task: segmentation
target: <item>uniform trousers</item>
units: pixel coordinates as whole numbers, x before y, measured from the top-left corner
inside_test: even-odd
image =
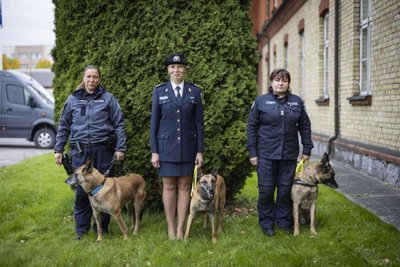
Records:
[[[110,166],[114,153],[104,145],[89,147],[82,148],[82,151],[79,155],[77,148],[73,146],[71,150],[71,159],[73,168],[75,169],[84,164],[89,157],[93,160],[93,165],[99,172],[103,174]],[[76,226],[76,234],[83,234],[89,231],[90,229],[92,213],[92,208],[90,203],[88,194],[84,192],[82,187],[79,184],[75,189],[75,198],[74,215]],[[104,233],[108,232],[108,227],[110,220],[110,215],[105,213],[101,213],[101,222],[102,228]],[[113,167],[110,171],[108,176],[110,177],[114,176],[114,171]],[[97,234],[97,225],[94,220],[93,229]]]
[[[277,160],[259,159],[259,162],[257,170],[259,195],[257,208],[259,219],[259,224],[262,229],[273,229],[276,223],[277,227],[286,228],[291,227],[292,223],[292,208],[291,189],[297,161],[295,160]],[[277,189],[276,198],[275,197],[275,189]]]

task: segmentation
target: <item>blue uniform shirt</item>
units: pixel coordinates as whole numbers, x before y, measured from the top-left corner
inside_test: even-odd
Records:
[[[159,153],[160,161],[175,162],[189,162],[195,160],[196,153],[204,151],[204,132],[203,109],[200,89],[195,85],[190,83],[184,82],[182,99],[179,104],[175,95],[170,80],[169,82],[156,86],[153,93],[152,104],[150,139],[151,153]]]
[[[288,92],[285,98],[279,99],[272,93],[267,93],[256,98],[249,115],[247,129],[247,146],[249,151],[250,157],[255,157],[272,160],[296,160],[299,155],[299,146],[298,133],[300,132],[302,147],[303,145],[303,154],[309,156],[313,147],[313,143],[311,139],[311,122],[306,112],[304,103],[301,98]]]

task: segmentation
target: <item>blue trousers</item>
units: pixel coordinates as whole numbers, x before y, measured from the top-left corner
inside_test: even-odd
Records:
[[[93,165],[102,174],[109,168],[114,152],[109,149],[105,146],[94,146],[96,147],[84,148],[80,155],[74,146],[71,150],[71,159],[73,168],[75,169],[84,164],[89,156],[93,161]],[[75,190],[75,198],[74,215],[76,226],[76,233],[80,234],[88,232],[90,229],[92,213],[92,210],[88,194],[84,192],[81,186],[77,186]],[[107,232],[110,219],[110,215],[105,213],[101,213],[101,221],[103,232]],[[93,230],[97,233],[97,225],[94,221]],[[114,175],[114,171],[115,170],[111,169],[109,175],[110,177]]]
[[[291,227],[292,223],[292,210],[291,189],[297,161],[295,160],[274,160],[260,159],[257,170],[259,194],[257,208],[259,219],[259,224],[262,229],[274,229],[275,224],[279,227],[284,228]],[[277,191],[275,199],[275,190]]]

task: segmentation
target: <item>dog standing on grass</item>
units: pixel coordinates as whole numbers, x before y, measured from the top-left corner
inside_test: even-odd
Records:
[[[310,230],[312,235],[317,235],[317,232],[315,228],[316,212],[316,205],[318,194],[318,184],[321,183],[333,188],[338,188],[338,185],[334,179],[335,173],[329,162],[329,157],[327,153],[324,154],[319,162],[309,164],[301,173],[295,176],[292,188],[291,195],[293,203],[294,234],[296,237],[300,232],[300,222],[303,223],[310,222]]]
[[[207,227],[207,219],[210,218],[212,229],[212,242],[217,243],[217,218],[218,220],[218,232],[222,233],[222,221],[223,221],[226,193],[226,186],[223,177],[218,174],[217,170],[214,170],[209,174],[204,175],[200,169],[198,173],[199,180],[195,187],[190,204],[190,212],[188,217],[185,235],[185,240],[189,240],[189,233],[193,220],[199,212],[205,213],[204,229]]]
[[[107,178],[94,168],[92,160],[88,160],[85,164],[77,168],[73,174],[66,180],[67,184],[74,185],[81,185],[84,191],[89,194],[89,197],[97,227],[97,242],[101,242],[103,234],[101,225],[100,212],[104,212],[110,214],[117,222],[123,234],[124,239],[128,241],[128,230],[122,216],[122,209],[125,205],[132,215],[132,228],[134,228],[133,234],[137,234],[139,229],[140,223],[143,213],[144,203],[146,195],[146,183],[142,176],[132,173],[124,176],[118,177]]]

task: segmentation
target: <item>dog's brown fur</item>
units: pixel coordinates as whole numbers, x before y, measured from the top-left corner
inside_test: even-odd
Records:
[[[204,227],[207,227],[207,219],[210,218],[212,229],[212,242],[217,243],[217,218],[218,220],[218,232],[222,233],[222,221],[223,221],[226,193],[226,189],[225,182],[222,176],[218,175],[216,169],[209,174],[204,175],[199,169],[198,174],[199,180],[196,186],[190,202],[190,212],[188,217],[185,235],[185,240],[189,240],[189,234],[192,223],[198,212],[206,212],[205,216]]]
[[[93,212],[97,225],[97,240],[98,242],[102,240],[103,234],[101,225],[100,212],[109,213],[117,222],[123,234],[124,239],[128,240],[128,229],[123,219],[121,210],[125,205],[132,215],[132,228],[134,228],[133,234],[137,234],[139,229],[141,218],[143,214],[144,203],[146,195],[146,183],[142,176],[132,173],[124,176],[118,177],[107,178],[98,171],[93,165],[92,161],[88,160],[85,164],[77,168],[70,178],[69,185],[74,183],[81,185],[84,191],[89,194],[89,198],[92,206]],[[88,193],[90,192],[103,183],[104,181],[103,187],[97,193],[92,196]]]
[[[301,173],[295,176],[295,183],[293,184],[291,194],[293,202],[294,236],[299,235],[300,231],[300,222],[304,223],[310,221],[310,230],[312,235],[317,235],[317,232],[315,228],[316,212],[316,205],[318,194],[318,184],[321,183],[327,185],[332,188],[337,188],[338,186],[334,178],[335,173],[329,162],[329,158],[327,153],[325,153],[320,162],[312,163],[305,167]]]

